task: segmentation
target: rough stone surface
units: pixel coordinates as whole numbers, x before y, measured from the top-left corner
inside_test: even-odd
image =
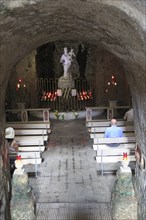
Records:
[[[121,172],[121,170],[120,168],[117,172],[117,180],[115,183],[114,189],[112,195],[112,202],[111,200],[112,208],[112,214],[113,220],[136,220],[137,218],[137,202],[134,191],[132,180],[132,172]]]
[[[135,190],[136,188],[136,194],[138,198],[139,203],[138,208],[138,216],[141,216],[141,219],[146,219],[146,209],[144,205],[142,206],[139,204],[146,204],[146,169],[142,171],[137,165],[136,169],[137,169],[136,175],[136,179],[135,184],[136,182]]]
[[[22,174],[16,174],[14,173],[12,181],[12,190],[11,209],[11,216],[12,220],[20,220],[24,219],[33,220],[35,219],[34,210],[34,199],[33,195],[31,191],[31,188],[28,183],[28,176],[26,173]]]
[[[144,155],[146,156],[146,137],[145,133],[146,129],[146,114],[145,110],[146,104],[146,83],[146,74],[145,47],[146,37],[145,14],[145,0],[124,0],[118,1],[108,0],[90,0],[86,1],[72,0],[68,1],[64,0],[55,0],[57,1],[47,0],[24,1],[2,0],[0,6],[0,37],[1,41],[0,52],[1,56],[0,61],[0,89],[1,93],[0,100],[0,127],[5,128],[5,116],[4,112],[5,106],[5,95],[8,82],[10,75],[13,75],[12,70],[15,65],[35,48],[48,42],[60,40],[76,40],[88,42],[92,44],[96,47],[101,46],[115,55],[120,61],[126,73],[126,78],[131,89],[134,112],[136,140]],[[144,196],[145,190],[145,172],[142,176],[137,168],[136,172],[138,172],[137,181],[142,183],[140,188],[138,188],[139,202],[139,219],[145,220],[146,205]],[[139,178],[143,178],[141,182]]]

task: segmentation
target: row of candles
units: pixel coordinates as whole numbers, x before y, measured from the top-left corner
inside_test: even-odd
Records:
[[[58,92],[49,92],[43,91],[42,98],[41,96],[41,101],[54,101],[56,100],[58,96],[62,96],[63,95],[58,95]],[[84,91],[77,93],[77,96],[78,100],[88,100],[93,98],[92,93],[92,91],[88,90],[90,91]]]

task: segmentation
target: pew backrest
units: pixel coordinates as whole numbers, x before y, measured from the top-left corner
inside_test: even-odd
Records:
[[[124,143],[122,144],[129,143],[135,143],[135,141],[136,141],[134,136],[130,137],[122,137],[118,138],[120,137],[116,138],[103,138],[105,137],[101,138],[94,138],[94,144],[100,145],[103,144],[107,144],[105,145],[109,144],[113,144],[117,143],[121,144]]]
[[[87,121],[86,124],[87,127],[109,127],[110,125],[110,121],[101,121],[94,120],[90,121]],[[122,120],[117,122],[117,126],[133,126],[134,122],[133,124],[133,121],[126,121]]]

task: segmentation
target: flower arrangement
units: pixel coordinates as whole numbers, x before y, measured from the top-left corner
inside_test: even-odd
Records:
[[[60,115],[61,114],[57,111],[59,110],[55,110],[54,114],[57,119],[59,119]]]
[[[77,119],[79,115],[78,112],[74,112],[73,115],[74,113],[75,119]]]
[[[65,113],[61,113],[62,120],[66,119],[65,118]]]

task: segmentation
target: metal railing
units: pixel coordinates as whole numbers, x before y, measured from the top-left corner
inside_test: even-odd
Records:
[[[60,111],[85,110],[86,105],[87,106],[95,106],[95,96],[94,92],[95,90],[95,85],[94,83],[95,81],[93,77],[91,78],[83,78],[75,79],[75,88],[66,88],[61,90],[59,89],[58,91],[58,79],[43,79],[41,78],[37,79],[37,84],[39,100],[38,100],[40,109],[41,108],[49,108],[51,112],[52,111],[56,110]]]

